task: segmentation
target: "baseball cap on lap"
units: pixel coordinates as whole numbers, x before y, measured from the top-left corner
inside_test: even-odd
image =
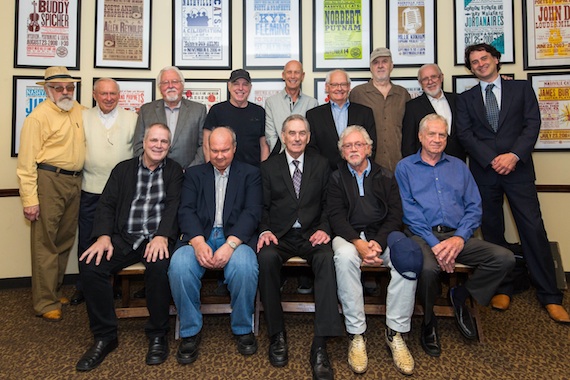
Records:
[[[423,263],[423,255],[419,245],[400,231],[393,231],[388,235],[387,242],[390,249],[390,261],[398,273],[408,280],[417,280],[422,271]]]

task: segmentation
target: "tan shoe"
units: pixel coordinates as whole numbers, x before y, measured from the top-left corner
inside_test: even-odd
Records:
[[[54,309],[56,310],[52,310],[43,314],[42,313],[42,318],[46,321],[53,322],[57,322],[62,320],[62,313],[60,309]]]
[[[504,294],[497,294],[492,298],[491,303],[491,307],[496,310],[504,311],[508,309],[510,305],[510,297]]]
[[[396,368],[403,374],[408,375],[412,375],[414,370],[414,360],[401,334],[387,327],[386,332],[386,342],[392,353],[393,360]]]
[[[558,304],[547,304],[545,307],[550,317],[551,318],[555,321],[561,323],[570,323],[570,317],[568,313],[564,308],[564,307]]]
[[[361,334],[355,334],[352,339],[349,338],[348,358],[348,362],[349,366],[354,373],[360,374],[365,373],[367,369],[368,361],[366,347],[366,341]]]
[[[66,297],[61,297],[59,300],[59,301],[61,304],[62,305],[68,305],[70,304],[70,300]]]

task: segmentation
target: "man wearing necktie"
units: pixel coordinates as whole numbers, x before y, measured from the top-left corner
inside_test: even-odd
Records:
[[[457,104],[457,131],[460,141],[470,156],[470,168],[481,193],[483,207],[482,230],[484,239],[506,247],[503,207],[503,199],[506,194],[520,237],[523,251],[532,280],[536,287],[538,300],[546,309],[552,319],[558,322],[570,323],[570,317],[562,305],[563,295],[557,287],[554,265],[547,236],[541,214],[536,188],[532,152],[540,131],[541,119],[536,95],[528,81],[516,80],[505,81],[499,76],[501,52],[487,44],[479,44],[466,47],[465,52],[465,66],[480,80],[480,84],[461,94]],[[493,308],[500,310],[508,309],[513,290],[512,276],[508,276],[491,301]]]

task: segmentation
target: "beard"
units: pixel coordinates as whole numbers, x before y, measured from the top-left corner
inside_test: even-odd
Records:
[[[55,102],[58,107],[65,111],[69,111],[73,108],[74,104],[74,103],[73,99],[65,98],[61,98],[56,102]]]
[[[180,94],[176,91],[169,91],[165,94],[164,98],[166,101],[171,102],[177,102],[180,100],[179,95]]]

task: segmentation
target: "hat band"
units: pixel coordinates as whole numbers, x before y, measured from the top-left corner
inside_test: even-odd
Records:
[[[58,74],[60,75],[55,75],[45,78],[45,82],[46,81],[54,79],[73,79],[70,75],[66,74]]]

